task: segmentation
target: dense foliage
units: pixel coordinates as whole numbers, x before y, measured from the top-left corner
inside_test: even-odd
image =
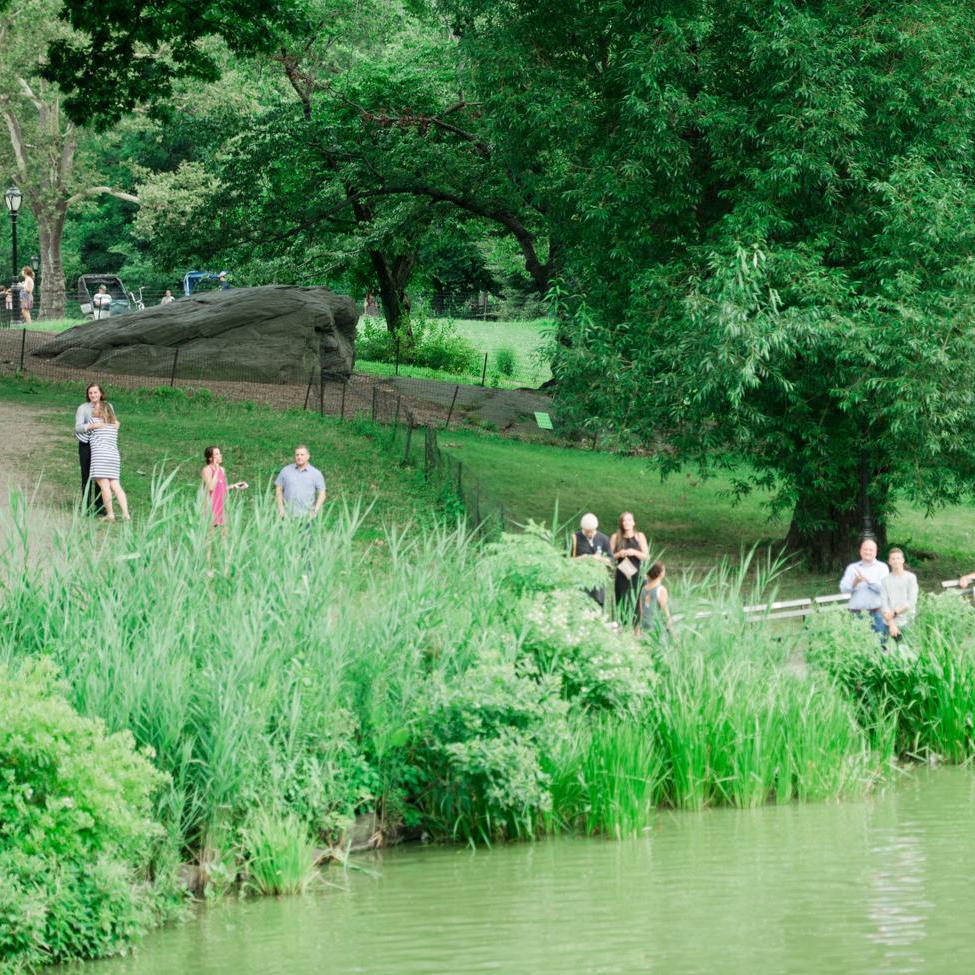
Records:
[[[99,719],[79,716],[62,697],[53,667],[28,660],[14,669],[0,668],[0,891],[0,972],[5,973],[80,958],[94,958],[125,951],[136,937],[158,920],[167,898],[152,882],[152,867],[156,866],[163,829],[152,818],[152,802],[165,780],[137,750],[129,730],[108,734]]]

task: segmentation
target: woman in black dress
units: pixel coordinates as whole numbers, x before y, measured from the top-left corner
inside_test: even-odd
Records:
[[[626,620],[632,617],[642,578],[641,567],[649,552],[647,540],[644,533],[637,531],[633,514],[627,511],[620,514],[618,530],[611,536],[610,545],[616,564],[614,584],[618,618]]]

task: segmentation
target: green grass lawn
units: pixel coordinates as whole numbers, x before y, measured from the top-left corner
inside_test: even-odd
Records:
[[[488,354],[486,385],[502,388],[537,387],[552,377],[549,362],[539,360],[539,350],[545,346],[545,331],[553,325],[548,319],[504,322],[470,320],[432,319],[433,324],[449,323],[478,350],[481,357],[476,371],[469,374],[449,373],[437,370],[401,365],[398,374],[402,376],[468,384],[480,383],[483,371],[483,354]],[[394,375],[395,365],[359,359],[355,365],[358,371],[374,375]],[[497,361],[498,350],[506,348],[512,352],[514,369],[512,376],[500,374]]]
[[[788,527],[788,518],[769,520],[765,494],[758,492],[733,505],[727,475],[704,480],[687,471],[663,481],[646,460],[591,451],[512,441],[472,431],[454,431],[440,436],[440,445],[463,462],[466,473],[479,481],[483,503],[505,506],[509,515],[517,520],[551,521],[557,504],[559,520],[575,527],[580,515],[591,509],[609,535],[614,530],[621,510],[633,510],[639,528],[647,534],[652,550],[664,558],[672,572],[683,567],[705,569],[723,558],[736,559],[740,551],[757,543],[778,549]],[[975,569],[975,508],[967,505],[949,507],[930,516],[906,503],[892,521],[890,540],[907,548],[911,565],[923,586],[934,589],[941,580]],[[838,581],[831,575],[819,575],[793,568],[780,586],[783,593],[799,596],[834,591]]]
[[[515,358],[515,370],[513,378],[523,384],[539,385],[552,377],[548,362],[539,362],[537,352],[545,343],[545,330],[551,328],[553,323],[546,318],[526,321],[495,322],[472,320],[459,320],[454,322],[457,331],[470,342],[482,353],[488,353],[488,375],[494,371],[498,349],[506,347],[513,351]]]
[[[135,516],[147,507],[154,469],[178,469],[177,484],[196,490],[206,445],[220,445],[230,481],[247,480],[251,492],[274,492],[271,483],[280,468],[291,461],[295,445],[307,443],[314,464],[325,473],[330,501],[354,501],[360,497],[376,503],[370,520],[378,527],[383,521],[400,523],[429,516],[436,508],[436,495],[415,469],[401,467],[385,447],[385,431],[354,421],[346,423],[298,411],[282,412],[255,405],[202,398],[163,388],[154,392],[108,391],[122,423],[119,440],[122,463],[122,481]],[[40,419],[56,435],[51,448],[32,468],[41,471],[55,503],[74,504],[79,487],[76,439],[73,435],[74,411],[83,398],[82,386],[5,378],[0,380],[0,399],[24,405],[29,412],[43,411]]]

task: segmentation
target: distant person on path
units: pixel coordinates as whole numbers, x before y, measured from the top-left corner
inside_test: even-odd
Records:
[[[673,636],[673,623],[669,607],[669,593],[663,584],[666,574],[665,564],[657,560],[648,570],[646,580],[638,598],[637,629],[643,635],[660,632],[664,626],[669,634]]]
[[[31,311],[34,304],[34,270],[30,267],[25,265],[22,269],[23,282],[21,286],[21,310],[23,320],[26,326],[30,326],[32,323]]]
[[[91,477],[99,486],[105,510],[104,520],[115,521],[112,497],[118,501],[123,520],[129,520],[129,512],[125,493],[120,483],[120,457],[118,447],[118,432],[120,424],[110,403],[100,400],[93,409],[92,423],[88,425],[91,449]]]
[[[618,529],[610,538],[610,545],[616,564],[614,583],[616,606],[620,618],[632,619],[641,580],[641,569],[643,561],[648,557],[649,551],[645,534],[636,530],[635,519],[632,512],[625,511],[620,515]]]
[[[890,550],[888,556],[890,571],[881,581],[881,611],[889,635],[899,641],[904,630],[913,620],[918,598],[918,584],[915,574],[906,570],[904,552],[896,547]]]
[[[867,538],[862,541],[859,550],[861,560],[848,565],[840,582],[840,592],[850,594],[849,610],[856,614],[869,613],[872,619],[872,628],[879,634],[886,635],[887,629],[881,610],[881,583],[889,573],[889,568],[885,563],[877,559],[877,543],[872,539]]]
[[[218,274],[218,285],[221,290],[229,290],[231,286],[230,285],[228,279],[227,272],[223,271]]]
[[[277,507],[280,517],[313,518],[317,516],[326,499],[326,483],[322,472],[310,464],[310,453],[306,445],[300,445],[295,448],[294,463],[288,465],[282,469],[275,481]]]
[[[166,289],[160,301],[160,305],[166,305],[175,301],[175,299],[170,289]]]
[[[95,320],[111,317],[111,306],[112,300],[111,296],[108,292],[107,288],[104,284],[99,286],[98,292],[93,297],[92,303],[94,311],[94,316]]]
[[[370,291],[366,295],[364,303],[364,317],[375,317],[379,315],[379,309],[377,301],[374,294]]]
[[[582,518],[580,524],[580,530],[574,534],[571,554],[573,558],[592,557],[609,566],[613,565],[610,559],[612,551],[609,538],[603,533],[598,530],[598,520],[594,513],[587,513]],[[588,595],[592,598],[602,607],[605,602],[605,588],[587,590]]]
[[[205,465],[201,472],[201,479],[208,498],[214,527],[225,527],[224,505],[227,494],[234,490],[246,490],[248,486],[247,482],[241,481],[228,485],[226,474],[222,464],[222,453],[219,447],[211,446],[204,449]]]
[[[82,510],[87,513],[92,508],[97,515],[103,513],[104,507],[100,491],[95,490],[91,481],[91,457],[90,430],[93,423],[93,413],[95,406],[104,398],[104,392],[98,383],[90,383],[86,389],[86,400],[76,409],[75,420],[75,435],[78,442],[79,461],[81,472]]]
[[[10,297],[6,286],[0,285],[0,327],[10,327],[11,323],[12,297]]]

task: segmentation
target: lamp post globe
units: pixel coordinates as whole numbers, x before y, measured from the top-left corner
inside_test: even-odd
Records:
[[[12,303],[12,323],[19,323],[21,319],[20,296],[20,290],[17,286],[18,272],[17,237],[17,218],[22,202],[23,196],[19,188],[15,186],[11,186],[5,191],[4,198],[11,219],[12,249],[13,292]]]

